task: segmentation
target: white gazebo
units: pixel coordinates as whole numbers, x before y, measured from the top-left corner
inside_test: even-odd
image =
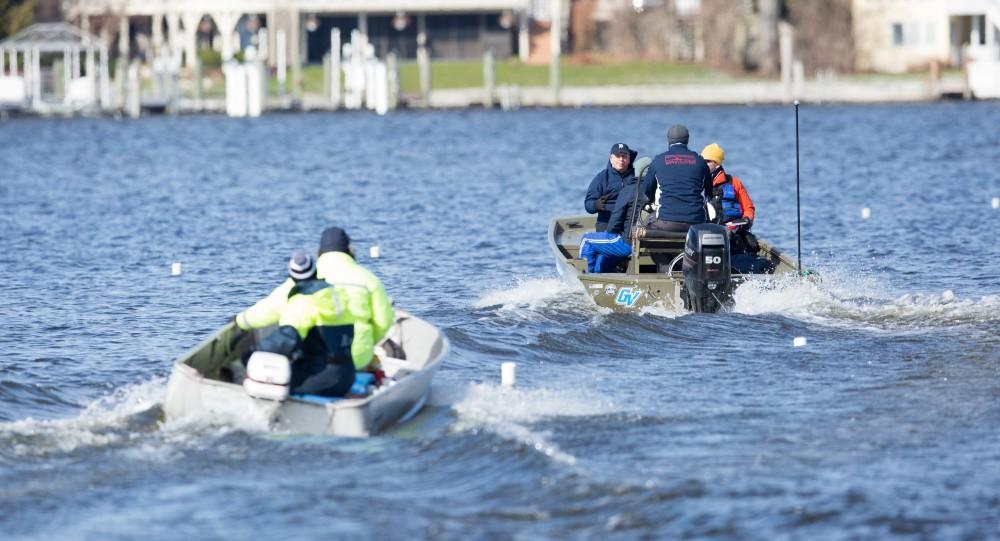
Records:
[[[64,113],[86,110],[109,109],[111,105],[107,46],[96,37],[66,23],[44,23],[30,26],[0,43],[0,107],[28,108],[43,113]],[[60,58],[62,63],[61,73],[48,77],[43,77],[43,71],[52,70]],[[62,88],[58,88],[56,75],[61,75]]]

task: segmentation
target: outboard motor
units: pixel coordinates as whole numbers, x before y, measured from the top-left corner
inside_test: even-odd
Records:
[[[731,302],[733,286],[731,272],[729,237],[725,227],[717,224],[704,223],[690,226],[686,240],[683,263],[684,286],[681,293],[685,308],[694,312],[716,312]]]

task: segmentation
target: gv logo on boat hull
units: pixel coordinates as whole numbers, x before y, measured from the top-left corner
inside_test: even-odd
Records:
[[[630,307],[634,305],[643,292],[637,288],[635,289],[626,287],[620,289],[616,298],[615,303],[622,306]]]

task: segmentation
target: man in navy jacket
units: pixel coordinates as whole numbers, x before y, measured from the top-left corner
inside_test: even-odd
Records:
[[[597,215],[596,231],[601,232],[605,231],[611,214],[615,207],[617,197],[623,186],[629,183],[634,175],[633,162],[637,153],[633,151],[624,143],[616,143],[611,148],[609,159],[606,168],[595,176],[589,186],[585,201],[585,208],[588,213]]]
[[[691,224],[707,222],[705,206],[706,196],[711,197],[713,191],[710,170],[705,160],[697,153],[688,149],[689,132],[685,126],[675,125],[668,130],[668,150],[654,157],[642,180],[642,188],[647,198],[659,206],[657,218],[648,228],[669,231],[686,232]]]

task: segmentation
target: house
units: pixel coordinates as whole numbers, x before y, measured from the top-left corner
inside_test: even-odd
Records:
[[[855,67],[861,71],[898,72],[924,68],[932,62],[959,68],[968,60],[1000,60],[997,48],[1000,41],[1000,0],[853,0],[852,11],[856,57]]]

